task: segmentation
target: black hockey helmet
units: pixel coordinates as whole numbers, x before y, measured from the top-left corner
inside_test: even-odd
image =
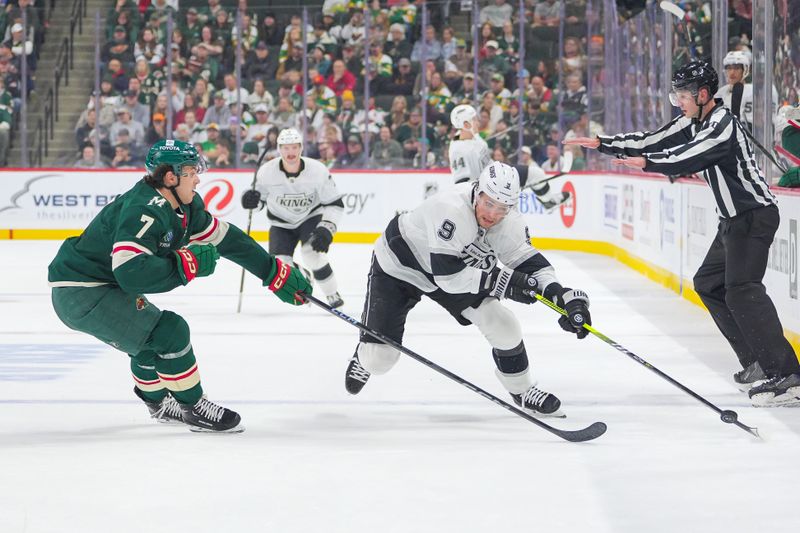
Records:
[[[714,68],[705,60],[694,60],[682,66],[674,72],[672,80],[672,91],[685,90],[697,95],[701,87],[707,87],[712,98],[716,94],[719,84],[719,80],[718,75]]]

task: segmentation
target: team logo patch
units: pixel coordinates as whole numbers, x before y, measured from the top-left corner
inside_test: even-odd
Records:
[[[136,302],[135,303],[137,311],[141,311],[145,309],[149,304],[145,297],[141,296],[140,296],[136,298]]]
[[[169,232],[162,236],[161,240],[159,243],[159,247],[165,248],[169,248],[172,242],[174,235],[172,231],[170,230]]]

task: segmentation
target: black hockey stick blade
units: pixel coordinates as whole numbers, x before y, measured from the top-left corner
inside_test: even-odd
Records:
[[[595,336],[643,366],[649,369],[660,377],[678,388],[719,414],[722,421],[739,427],[757,438],[761,438],[756,427],[750,427],[738,421],[738,415],[735,411],[729,410],[723,410],[705,398],[684,385],[623,346],[605,335],[592,326],[583,323],[583,327]],[[567,312],[550,300],[534,291],[530,291],[536,298],[550,308],[562,315],[567,316]]]
[[[602,422],[596,422],[585,428],[578,430],[560,430],[526,413],[479,387],[387,337],[373,330],[364,324],[338,310],[333,308],[311,295],[299,293],[300,297],[346,322],[377,340],[394,348],[437,372],[469,389],[499,406],[523,418],[545,430],[569,442],[581,442],[588,441],[598,438],[606,432],[607,428],[606,424]]]

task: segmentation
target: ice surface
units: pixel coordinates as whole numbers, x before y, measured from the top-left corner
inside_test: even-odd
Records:
[[[0,532],[193,532],[404,532],[794,532],[799,473],[800,409],[753,409],[729,378],[737,368],[734,355],[705,312],[609,258],[576,253],[547,252],[563,282],[589,292],[595,327],[721,407],[735,409],[744,423],[760,427],[764,443],[721,421],[715,413],[592,336],[580,342],[557,327],[555,314],[545,307],[514,304],[540,386],[559,395],[568,418],[548,422],[572,430],[600,419],[609,425],[607,434],[592,443],[567,444],[406,357],[386,376],[373,377],[359,397],[350,397],[343,388],[344,369],[357,341],[356,329],[316,308],[289,308],[248,277],[242,315],[235,314],[239,268],[223,261],[214,276],[150,300],[187,318],[208,397],[240,412],[247,430],[239,435],[197,435],[181,427],[157,425],[133,394],[127,356],[60,324],[50,306],[45,269],[59,243],[1,241],[0,246],[0,518]],[[506,399],[494,375],[491,353],[475,328],[463,328],[433,303],[424,300],[409,316],[405,345]],[[349,315],[360,316],[371,246],[334,244],[331,255]]]

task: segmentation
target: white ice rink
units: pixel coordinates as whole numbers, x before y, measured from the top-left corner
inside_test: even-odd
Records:
[[[248,277],[242,315],[236,315],[239,268],[222,260],[214,276],[150,300],[187,318],[208,398],[239,411],[247,430],[240,435],[204,435],[150,421],[145,407],[133,394],[127,356],[60,324],[50,306],[45,270],[59,242],[0,242],[0,533],[253,532],[288,533],[486,532],[511,533],[796,532],[800,460],[800,409],[754,409],[730,381],[736,359],[707,313],[609,258],[576,253],[546,252],[563,282],[589,292],[594,326],[719,406],[737,410],[743,423],[758,427],[765,439],[760,442],[593,336],[581,341],[559,330],[554,312],[539,304],[529,307],[511,303],[522,323],[527,347],[540,386],[559,395],[568,419],[547,421],[560,428],[577,429],[597,420],[608,423],[608,433],[591,443],[566,443],[404,356],[389,375],[373,377],[359,396],[351,398],[343,388],[344,369],[357,341],[356,329],[316,308],[290,308]],[[461,327],[443,310],[425,299],[409,316],[405,345],[507,400],[494,375],[490,350],[476,329]],[[371,246],[335,244],[331,254],[349,315],[360,316]]]

